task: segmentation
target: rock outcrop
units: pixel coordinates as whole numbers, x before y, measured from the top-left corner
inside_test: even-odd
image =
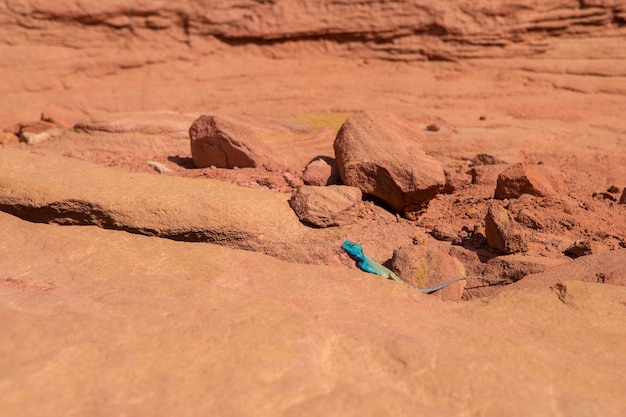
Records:
[[[334,253],[342,241],[342,236],[328,234],[302,225],[288,205],[289,196],[285,194],[253,190],[214,180],[197,180],[168,176],[123,173],[64,157],[49,155],[44,157],[17,150],[3,149],[0,156],[0,209],[31,221],[72,225],[91,225],[178,240],[216,243],[230,247],[263,252],[285,259],[303,262],[318,262]],[[316,253],[316,247],[326,254]],[[309,247],[307,243],[320,242]]]
[[[506,290],[491,299],[465,303],[445,303],[392,282],[341,267],[297,265],[258,254],[213,245],[171,241],[98,228],[33,224],[0,212],[0,322],[7,337],[0,338],[0,401],[3,413],[12,416],[63,416],[70,410],[80,415],[102,416],[111,414],[157,416],[185,415],[191,411],[204,415],[312,416],[329,415],[456,415],[477,408],[484,416],[574,414],[583,408],[595,415],[618,416],[626,413],[624,384],[626,341],[626,287],[576,281],[558,281],[553,290],[537,275],[538,288]],[[473,393],[459,397],[459,386]],[[579,264],[568,272],[583,271]],[[581,339],[587,353],[581,354]]]
[[[362,3],[356,8],[352,2],[333,0],[310,0],[293,3],[286,1],[260,2],[246,2],[235,5],[217,3],[211,0],[187,0],[156,6],[148,2],[139,2],[130,7],[120,0],[99,2],[83,1],[78,7],[71,2],[43,2],[27,1],[3,3],[0,7],[1,24],[9,30],[28,31],[58,30],[71,23],[75,32],[96,27],[104,39],[111,32],[128,39],[139,36],[152,40],[155,34],[198,49],[216,48],[216,44],[239,46],[249,44],[276,46],[286,43],[305,43],[313,40],[336,44],[343,53],[394,60],[450,60],[469,58],[525,56],[541,54],[550,49],[550,37],[602,33],[610,26],[623,27],[626,20],[626,8],[618,1],[598,1],[577,3],[516,0],[505,4],[486,3],[478,7],[474,1],[466,0],[449,3],[415,0],[391,3],[381,0]],[[81,46],[80,35],[71,41]],[[211,10],[211,19],[206,18],[206,10]]]

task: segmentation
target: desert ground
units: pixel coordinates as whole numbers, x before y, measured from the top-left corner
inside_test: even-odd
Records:
[[[287,0],[259,1],[65,1],[9,0],[0,4],[0,295],[0,414],[10,416],[626,416],[626,3],[620,0],[475,2]],[[362,270],[340,247],[345,240],[361,243],[368,256],[395,271],[408,284],[425,288],[464,274],[489,278],[462,280],[430,295]]]

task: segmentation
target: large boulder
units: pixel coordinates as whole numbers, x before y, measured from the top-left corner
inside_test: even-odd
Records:
[[[421,145],[425,138],[424,133],[412,123],[393,114],[385,112],[364,112],[348,119],[342,126],[338,133],[334,143],[335,156],[340,175],[345,184],[360,188],[362,192],[377,197],[395,210],[411,217],[412,213],[419,212],[445,186],[445,177],[443,169],[439,162],[424,152]]]

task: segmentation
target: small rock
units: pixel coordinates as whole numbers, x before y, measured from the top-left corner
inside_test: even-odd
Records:
[[[357,187],[364,193],[376,196],[395,210],[411,218],[421,211],[433,197],[442,190],[445,184],[445,178],[442,166],[439,162],[425,153],[420,142],[425,140],[424,132],[412,123],[390,113],[382,112],[366,112],[349,118],[342,126],[335,139],[334,146],[337,166],[344,184]]]
[[[620,198],[619,203],[622,204],[626,204],[626,188],[625,188]]]
[[[590,255],[594,253],[593,246],[591,242],[586,240],[579,240],[574,242],[574,243],[570,245],[564,250],[564,254],[572,258],[577,258],[583,256]]]
[[[440,241],[446,241],[450,242],[454,241],[459,240],[458,236],[453,230],[449,228],[444,225],[438,225],[431,230],[430,235],[434,238]]]
[[[491,165],[500,164],[504,162],[500,160],[492,155],[486,154],[479,154],[474,157],[472,161],[474,165]]]
[[[0,132],[0,145],[12,144],[17,143],[19,142],[19,138],[14,134],[10,132]]]
[[[513,148],[508,149],[496,150],[492,151],[494,152],[477,154],[471,161],[471,164],[475,166],[492,165],[509,164],[522,163],[525,159],[525,153],[521,150]]]
[[[617,200],[617,198],[608,192],[593,192],[592,195],[593,198],[612,201],[612,202],[616,202]]]
[[[333,158],[320,156],[314,159],[306,166],[303,175],[304,184],[315,186],[322,186],[336,184],[338,183],[340,179],[337,167]]]
[[[527,244],[520,228],[515,221],[511,217],[509,213],[506,209],[494,203],[488,210],[485,219],[485,228],[486,238],[489,246],[499,250],[504,253],[509,254],[519,252],[523,252],[527,250]]]
[[[522,225],[531,229],[542,229],[546,227],[543,223],[531,210],[524,208],[515,214],[515,220]]]
[[[611,185],[607,190],[607,192],[612,193],[618,193],[620,192],[620,188],[615,185]]]
[[[172,170],[167,167],[163,164],[155,161],[148,161],[147,164],[160,174],[164,174],[172,172]]]
[[[62,130],[60,127],[52,123],[44,121],[31,122],[33,123],[19,124],[19,132],[18,134],[20,141],[29,145],[33,145],[57,137],[61,134]]]
[[[401,247],[395,251],[391,263],[392,269],[396,271],[401,271],[398,274],[404,281],[414,286],[421,288],[432,287],[456,277],[465,275],[465,269],[462,263],[442,250],[432,247],[414,245]],[[457,300],[461,299],[466,284],[466,280],[462,280],[445,287],[434,294],[445,300]]]
[[[477,185],[484,185],[489,186],[495,188],[497,183],[497,179],[499,175],[506,166],[505,164],[497,164],[495,165],[476,165],[471,168],[468,172],[471,177],[471,183]]]
[[[301,222],[319,227],[325,227],[338,226],[353,223],[358,213],[359,204],[361,200],[362,194],[358,188],[354,187],[336,185],[326,186],[325,187],[304,185],[300,187],[293,193],[289,203]]]
[[[283,178],[288,185],[293,188],[297,188],[303,185],[304,184],[302,179],[300,175],[297,175],[292,172],[288,170],[286,170],[282,175]]]
[[[462,189],[466,188],[470,186],[472,182],[472,178],[467,172],[466,167],[445,167],[444,172],[446,181],[443,193],[451,194]]]
[[[517,198],[524,194],[528,194],[543,197],[554,193],[554,190],[550,182],[537,166],[524,163],[518,163],[508,168],[498,176],[494,198],[498,199]]]
[[[263,143],[257,138],[255,133],[247,127],[233,123],[219,116],[203,115],[194,121],[189,130],[192,158],[197,168],[204,168],[215,166],[221,168],[231,168],[258,167],[269,162],[270,153]]]

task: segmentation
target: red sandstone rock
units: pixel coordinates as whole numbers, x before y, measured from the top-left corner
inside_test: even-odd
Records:
[[[220,168],[235,168],[258,167],[269,162],[269,151],[256,137],[254,131],[226,120],[218,116],[202,116],[193,122],[189,130],[189,134],[191,141],[191,152],[194,163],[199,169],[213,166]]]
[[[528,248],[525,237],[517,224],[506,209],[496,204],[492,204],[489,208],[485,220],[485,229],[487,242],[492,247],[499,250],[504,253],[509,254],[517,252],[524,252]]]
[[[18,133],[17,133],[21,142],[31,145],[37,144],[59,136],[63,130],[59,125],[42,120],[34,122],[19,124]]]
[[[495,194],[495,198],[500,199],[513,198],[517,198],[524,194],[529,194],[537,196],[546,196],[554,193],[554,190],[550,182],[537,166],[524,163],[518,163],[508,168],[499,174]]]
[[[152,416],[182,415],[192,409],[207,415],[436,415],[463,415],[479,409],[484,416],[562,414],[625,415],[624,292],[620,286],[626,242],[626,205],[590,197],[610,184],[622,186],[626,173],[624,144],[625,118],[616,103],[626,94],[623,64],[626,12],[619,1],[424,2],[353,2],[322,0],[221,3],[210,0],[170,2],[123,2],[13,0],[0,3],[1,73],[0,127],[37,118],[42,112],[68,124],[101,113],[165,110],[202,113],[210,109],[238,113],[323,118],[336,131],[321,137],[271,134],[273,155],[288,158],[298,174],[316,155],[332,155],[332,139],[347,113],[381,108],[426,124],[435,121],[442,127],[423,148],[448,167],[458,167],[480,153],[526,152],[527,160],[556,168],[556,175],[547,175],[557,194],[549,198],[533,197],[525,206],[544,227],[538,230],[510,204],[511,215],[529,229],[528,254],[558,261],[567,245],[582,239],[597,239],[614,250],[586,256],[526,278],[485,299],[467,303],[443,303],[368,274],[337,267],[302,265],[307,262],[339,265],[337,237],[312,240],[308,234],[283,237],[272,216],[287,220],[288,236],[297,220],[283,196],[268,204],[268,193],[218,193],[222,201],[238,201],[236,214],[217,203],[203,206],[187,196],[203,196],[209,181],[183,187],[169,178],[135,181],[136,174],[95,175],[88,164],[69,169],[55,154],[77,158],[115,170],[134,171],[150,160],[162,161],[179,175],[199,177],[225,171],[221,179],[254,186],[270,184],[260,170],[191,170],[187,124],[179,141],[177,131],[73,131],[28,149],[46,157],[0,164],[3,179],[9,166],[36,190],[28,208],[64,216],[55,209],[86,210],[86,220],[115,197],[127,211],[110,211],[120,225],[160,226],[170,231],[184,225],[178,239],[194,239],[210,225],[232,225],[234,229],[214,229],[214,242],[246,246],[241,230],[265,237],[245,249],[264,250],[277,256],[301,247],[288,264],[258,254],[84,227],[62,227],[30,223],[4,215],[0,248],[1,327],[13,336],[1,340],[0,404],[5,415],[57,416],[71,409],[82,415],[126,414]],[[483,172],[479,182],[431,200],[424,223],[471,230],[483,218],[495,190],[497,173]],[[370,218],[362,218],[349,228],[383,255],[420,232],[422,227],[373,207]],[[481,271],[492,252],[453,247],[469,271]],[[511,273],[524,271],[525,264],[510,261]],[[80,201],[55,201],[55,197],[79,195]],[[82,180],[81,193],[65,192]],[[109,381],[120,381],[112,397]],[[469,396],[449,387],[468,387]],[[2,152],[24,144],[3,144]],[[415,62],[426,58],[456,62]],[[463,59],[502,56],[513,59]],[[580,340],[590,354],[581,356]],[[171,386],[167,396],[153,395]],[[11,190],[2,186],[3,199]]]
[[[517,281],[528,275],[533,274],[540,273],[568,261],[536,256],[528,256],[520,254],[509,254],[511,255],[498,256],[488,260],[485,265],[483,275],[494,278],[501,278],[507,281],[508,283]]]
[[[10,132],[6,132],[2,131],[1,133],[0,131],[0,145],[11,144],[15,144],[19,142],[19,139],[14,133]]]
[[[411,285],[423,288],[435,286],[456,277],[465,275],[465,269],[460,261],[441,250],[435,247],[429,247],[421,245],[415,245],[411,246],[404,246],[394,251],[393,257],[391,261],[391,265],[401,278]],[[444,300],[460,300],[463,294],[463,291],[466,286],[466,280],[461,280],[439,290],[433,294]]]
[[[334,185],[328,186],[305,186],[297,188],[288,202],[300,220],[305,223],[319,227],[339,226],[356,222],[356,218],[361,200],[362,194],[358,188],[354,187]]]
[[[350,118],[343,124],[334,142],[336,161],[341,178],[346,184],[360,188],[364,193],[376,196],[399,212],[409,215],[423,209],[430,199],[443,189],[445,178],[443,170],[438,161],[428,155],[422,150],[421,143],[424,139],[424,134],[412,123],[393,114],[381,112],[366,112]]]
[[[94,134],[98,133],[121,134],[119,135],[135,133],[140,134],[164,136],[175,139],[189,138],[189,127],[197,117],[197,115],[162,111],[154,112],[130,112],[98,114],[82,120],[78,122],[74,125],[74,130]]]
[[[321,186],[336,184],[340,178],[334,158],[322,157],[318,157],[309,163],[305,168],[303,175],[303,180],[306,185]]]
[[[268,256],[206,244],[178,242],[89,227],[64,227],[26,222],[0,212],[0,229],[6,234],[0,244],[0,315],[4,331],[12,336],[0,338],[1,393],[2,411],[9,416],[62,416],[70,409],[81,415],[109,416],[112,407],[120,414],[161,417],[187,414],[192,409],[203,415],[314,416],[339,414],[349,416],[375,415],[414,416],[454,415],[478,407],[486,417],[565,413],[582,404],[595,415],[618,416],[623,414],[626,331],[624,327],[626,288],[612,285],[564,280],[592,267],[585,257],[567,270],[540,274],[534,289],[514,285],[489,299],[458,303],[445,303],[379,277],[337,266],[308,266],[284,262]],[[614,267],[590,270],[606,272],[606,281],[624,274],[623,254],[614,253],[597,260]],[[459,385],[473,392],[471,399],[459,399]],[[581,339],[592,355],[580,353]],[[111,381],[116,381],[113,405],[111,401]],[[166,396],[153,395],[168,387]],[[623,257],[618,269],[615,254]],[[552,279],[561,284],[550,289]],[[501,372],[509,371],[504,384]]]

